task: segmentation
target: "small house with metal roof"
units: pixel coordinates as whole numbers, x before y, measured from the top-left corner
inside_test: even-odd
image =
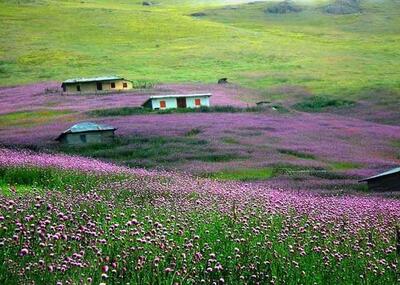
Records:
[[[116,128],[107,125],[90,122],[83,122],[72,126],[60,134],[56,139],[58,141],[62,143],[71,144],[81,144],[100,143],[104,143],[109,142],[113,140]]]
[[[94,93],[113,92],[113,91],[117,92],[132,89],[133,85],[132,81],[124,79],[123,77],[117,76],[102,76],[104,77],[84,78],[80,78],[70,79],[63,81],[61,86],[64,93]]]
[[[150,96],[148,100],[147,100],[141,105],[146,108],[150,108],[154,110],[160,110],[182,108],[198,108],[203,106],[210,107],[210,97],[213,95],[210,93],[202,93],[200,94],[188,94],[162,95]]]
[[[397,167],[382,173],[363,179],[358,182],[367,182],[368,186],[368,189],[372,191],[400,191],[400,167]]]

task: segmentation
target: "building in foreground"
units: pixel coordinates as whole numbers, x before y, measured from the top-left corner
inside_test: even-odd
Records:
[[[105,77],[85,78],[80,78],[70,79],[63,81],[61,86],[64,93],[98,93],[129,90],[133,88],[133,82],[118,76],[103,76]]]
[[[90,122],[83,122],[75,125],[66,130],[59,135],[56,140],[62,143],[71,144],[77,144],[100,143],[104,143],[109,142],[113,140],[116,129],[114,127],[101,124]]]
[[[143,107],[150,108],[154,110],[159,110],[181,108],[196,108],[204,106],[209,107],[210,105],[210,97],[213,96],[209,93],[204,93],[202,94],[191,94],[183,95],[185,94],[175,95],[162,95],[152,96],[146,101],[142,105]]]
[[[400,191],[400,167],[398,167],[387,171],[361,180],[358,182],[367,182],[368,186],[368,189],[372,191]]]

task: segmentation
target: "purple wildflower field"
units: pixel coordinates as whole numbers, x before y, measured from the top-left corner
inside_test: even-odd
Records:
[[[0,114],[22,111],[32,111],[45,109],[56,110],[66,110],[82,112],[97,109],[124,107],[137,107],[146,101],[149,95],[162,94],[186,94],[204,92],[213,92],[211,104],[220,105],[247,106],[244,102],[239,99],[239,96],[246,92],[250,98],[258,96],[256,92],[232,85],[227,86],[217,85],[187,84],[161,84],[150,90],[140,90],[129,92],[115,93],[111,93],[99,95],[83,95],[85,100],[82,100],[82,95],[62,95],[59,83],[49,82],[51,83],[41,83],[11,87],[6,87],[0,88],[0,100],[2,103],[0,106]]]
[[[347,196],[323,196],[306,192],[297,192],[238,182],[218,182],[213,180],[193,178],[182,174],[170,174],[167,180],[156,172],[143,176],[134,174],[119,181],[105,181],[86,191],[67,184],[67,191],[45,188],[23,197],[12,191],[10,195],[2,195],[0,205],[0,249],[8,255],[0,257],[7,269],[2,271],[1,278],[11,278],[18,284],[90,284],[127,282],[142,284],[200,284],[237,284],[295,283],[300,280],[306,283],[388,284],[398,281],[396,251],[400,251],[400,244],[396,245],[396,226],[400,218],[400,201],[375,197]],[[17,167],[28,164],[40,168],[57,167],[87,171],[88,162],[93,164],[91,171],[123,171],[127,169],[93,160],[83,159],[71,165],[77,158],[73,157],[21,152],[3,149],[0,153],[0,166],[4,168]]]
[[[76,156],[72,156],[59,154],[58,155],[42,153],[37,153],[26,150],[17,150],[19,151],[4,148],[0,148],[0,167],[34,167],[47,168],[45,167],[55,168],[63,170],[73,170],[81,172],[86,172],[101,173],[105,174],[110,173],[124,173],[138,175],[143,175],[151,172],[140,169],[135,169],[119,166],[93,159]]]
[[[239,98],[256,99],[259,94],[231,85],[202,85],[198,84],[176,85],[160,85],[152,89],[116,94],[77,96],[46,92],[45,90],[54,90],[58,87],[56,83],[37,84],[0,89],[1,106],[0,113],[7,114],[24,111],[47,110],[70,111],[74,113],[29,124],[18,125],[18,121],[11,126],[0,129],[0,143],[6,146],[16,146],[51,149],[58,145],[54,140],[62,131],[79,121],[94,121],[111,125],[119,129],[115,132],[119,138],[149,138],[153,137],[174,138],[183,138],[194,129],[197,133],[194,139],[207,141],[207,146],[193,151],[229,155],[234,158],[226,161],[205,161],[197,159],[186,159],[194,155],[189,150],[178,152],[179,142],[174,149],[175,153],[169,160],[174,162],[168,164],[153,162],[157,167],[162,169],[183,171],[202,176],[208,173],[239,169],[259,169],[275,167],[305,169],[320,169],[334,174],[326,178],[311,175],[281,174],[259,182],[268,186],[289,189],[304,189],[322,191],[351,191],[359,186],[357,180],[397,166],[400,162],[399,148],[400,134],[400,127],[367,121],[338,114],[326,113],[307,113],[292,111],[288,113],[280,113],[271,109],[254,113],[214,113],[152,114],[97,118],[91,118],[87,111],[105,108],[115,108],[125,106],[139,106],[150,94],[169,93],[187,93],[213,91],[212,105],[223,105],[246,106]],[[142,167],[142,162],[126,156],[125,160],[113,161],[119,164],[127,164]],[[122,151],[137,147],[137,144],[117,147],[117,151]],[[144,150],[150,146],[143,145]]]
[[[197,113],[154,115],[138,115],[90,119],[102,123],[108,124],[118,128],[116,134],[120,137],[183,137],[193,129],[201,131],[195,138],[206,140],[216,153],[233,153],[242,159],[220,162],[206,162],[190,159],[172,166],[176,169],[197,173],[221,171],[225,169],[266,167],[277,164],[284,164],[332,170],[348,176],[347,181],[341,181],[346,184],[354,183],[359,179],[396,166],[400,163],[397,143],[400,139],[400,127],[375,123],[333,114],[319,114],[300,113],[278,114],[272,111],[268,111],[261,113]],[[54,140],[60,132],[68,128],[72,122],[57,122],[30,127],[22,127],[0,130],[0,143],[8,145],[40,145],[45,147],[57,144]],[[272,179],[268,182],[281,187],[310,188],[307,184],[299,182],[294,185],[283,179]],[[284,152],[286,150],[307,155],[311,158],[298,157]],[[319,180],[320,183],[337,184],[338,181]],[[336,168],[336,164],[346,163],[350,166],[340,167]],[[310,178],[311,185],[315,185]]]

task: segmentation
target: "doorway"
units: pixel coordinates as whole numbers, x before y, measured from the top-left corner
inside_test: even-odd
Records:
[[[185,108],[187,107],[186,102],[186,97],[181,97],[177,98],[177,107],[180,108]]]
[[[97,82],[96,85],[98,91],[100,91],[104,88],[102,88],[102,83],[101,82]]]

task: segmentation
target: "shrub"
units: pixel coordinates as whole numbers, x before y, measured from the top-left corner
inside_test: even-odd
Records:
[[[312,112],[316,112],[324,110],[330,108],[337,108],[351,106],[355,104],[355,102],[353,101],[343,99],[339,99],[329,98],[325,96],[312,96],[314,97],[307,98],[302,102],[298,103],[293,106],[296,109],[301,111]]]
[[[358,0],[338,0],[328,5],[323,8],[323,9],[326,13],[338,15],[352,14],[361,12],[361,9]]]
[[[315,159],[315,156],[312,154],[301,152],[295,150],[287,149],[278,149],[278,152],[289,155],[305,159]]]
[[[330,171],[311,171],[310,174],[311,175],[315,177],[322,178],[322,179],[335,180],[347,179],[350,177],[347,175]]]
[[[137,114],[142,114],[150,112],[148,111],[150,110],[140,107],[123,107],[121,108],[100,109],[91,111],[90,110],[87,114],[91,116],[98,117],[123,116],[127,116]]]
[[[144,80],[134,80],[133,82],[132,80],[134,88],[141,89],[149,89],[154,87],[155,86],[155,82]]]
[[[296,5],[291,1],[286,1],[288,0],[281,2],[269,7],[265,10],[266,13],[279,14],[294,13],[301,12],[302,10],[302,8]]]
[[[173,109],[157,110],[153,110],[149,108],[135,107],[128,107],[114,108],[93,110],[86,113],[90,116],[99,117],[124,116],[134,115],[141,114],[161,114],[184,113],[197,113],[195,112],[204,113],[229,113],[252,112],[261,112],[265,110],[265,108],[257,106],[247,107],[238,107],[228,105],[224,106],[213,106],[211,107],[203,106],[199,108],[181,108]],[[280,112],[284,112],[284,109],[280,108],[276,108]]]
[[[185,133],[186,138],[187,137],[196,136],[196,135],[201,133],[202,131],[202,130],[198,128],[194,128],[189,131]]]

